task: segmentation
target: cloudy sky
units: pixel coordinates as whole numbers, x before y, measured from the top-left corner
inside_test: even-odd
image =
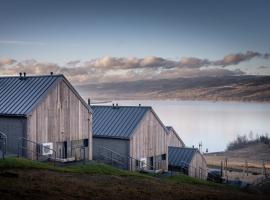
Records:
[[[194,0],[183,1],[179,0],[113,0],[109,1],[101,0],[94,1],[74,0],[43,0],[0,0],[0,75],[14,75],[24,71],[31,74],[49,74],[50,70],[56,73],[63,73],[75,84],[86,84],[95,82],[114,82],[135,80],[160,79],[170,79],[180,77],[215,76],[255,74],[253,75],[270,75],[270,0],[240,0],[236,1]]]

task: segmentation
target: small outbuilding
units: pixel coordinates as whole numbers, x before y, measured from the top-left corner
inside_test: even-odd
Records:
[[[168,153],[169,163],[169,170],[174,171],[179,171],[183,172],[189,176],[205,180],[207,179],[208,172],[207,169],[207,164],[205,159],[198,149],[193,148],[181,147],[169,147]]]
[[[166,126],[167,130],[168,130],[167,139],[168,146],[179,147],[185,147],[185,144],[184,143],[177,133],[174,129],[174,128],[170,126]]]
[[[94,159],[102,159],[107,158],[108,162],[120,163],[127,169],[134,171],[143,168],[147,170],[167,170],[168,164],[167,130],[157,115],[151,107],[137,106],[122,106],[115,105],[111,106],[91,106],[93,113],[93,153]]]
[[[32,159],[37,159],[43,156],[55,156],[58,160],[63,161],[70,159],[79,160],[84,158],[88,159],[92,159],[92,111],[90,107],[82,98],[66,78],[62,75],[56,75],[34,76],[28,76],[24,73],[19,76],[0,77],[0,131],[7,136],[7,152],[14,154],[20,153],[25,156]]]

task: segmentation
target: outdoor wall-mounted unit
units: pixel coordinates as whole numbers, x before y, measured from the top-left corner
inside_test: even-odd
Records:
[[[52,151],[53,147],[53,143],[43,143],[42,146],[42,150],[41,148],[42,154],[43,155],[52,155],[53,153],[53,149]]]

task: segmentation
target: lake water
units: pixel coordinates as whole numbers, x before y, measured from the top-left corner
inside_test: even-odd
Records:
[[[248,134],[252,131],[255,137],[257,133],[260,134],[270,133],[270,103],[253,103],[231,102],[221,102],[199,101],[173,101],[169,100],[159,101],[151,101],[153,100],[141,101],[116,101],[121,105],[133,105],[152,106],[155,111],[165,125],[173,126],[188,147],[193,145],[198,147],[199,142],[202,142],[204,152],[207,147],[210,152],[221,151],[225,149],[229,141],[231,141],[239,134]]]

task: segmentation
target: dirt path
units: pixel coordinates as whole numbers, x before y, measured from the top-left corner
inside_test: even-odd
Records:
[[[45,199],[101,199],[122,200],[126,199],[130,200],[137,199],[145,199],[149,200],[164,199],[168,200],[173,199],[237,199],[246,200],[259,198],[254,194],[249,194],[233,189],[221,188],[206,186],[170,183],[163,180],[150,180],[141,178],[109,176],[93,176],[81,174],[73,174],[59,173],[50,171],[30,170],[11,171],[17,173],[19,177],[10,177],[0,176],[0,199],[10,200],[19,199],[36,199],[40,200]]]

